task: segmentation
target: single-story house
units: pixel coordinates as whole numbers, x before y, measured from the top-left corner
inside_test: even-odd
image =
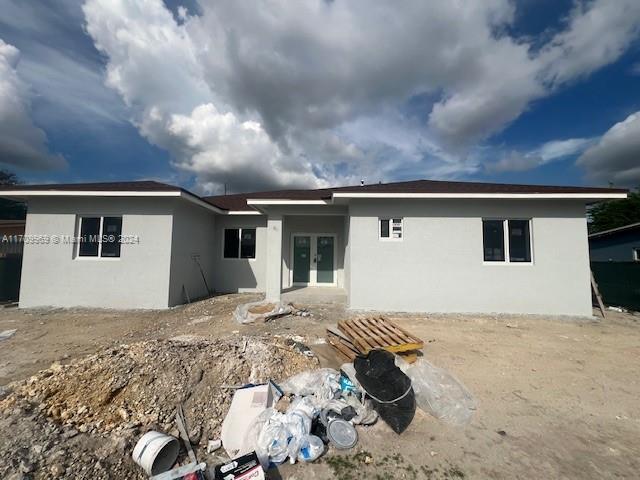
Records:
[[[627,197],[626,189],[518,185],[418,180],[405,182],[307,190],[288,190],[202,197],[175,186],[149,181],[118,183],[67,184],[2,187],[0,196],[27,201],[28,208],[19,306],[81,306],[127,308],[166,308],[217,292],[265,292],[267,299],[278,300],[283,291],[304,287],[343,291],[350,309],[416,312],[454,312],[592,315],[585,204],[597,201]]]
[[[628,225],[599,232],[589,235],[589,240],[591,268],[605,303],[609,305],[622,307],[640,312],[640,223],[634,223]]]
[[[589,235],[590,256],[592,262],[640,262],[640,222],[595,233]]]

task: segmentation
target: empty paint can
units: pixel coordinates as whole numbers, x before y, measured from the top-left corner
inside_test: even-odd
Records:
[[[354,426],[346,420],[340,418],[336,418],[329,421],[326,428],[327,436],[332,444],[333,443],[337,449],[349,449],[354,447],[358,440],[357,432]]]
[[[157,431],[149,431],[141,437],[134,448],[132,456],[133,460],[150,476],[156,475],[168,471],[175,463],[179,453],[179,443],[177,439],[173,437]]]

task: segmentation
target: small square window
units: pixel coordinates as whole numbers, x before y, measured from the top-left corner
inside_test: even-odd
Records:
[[[231,228],[224,230],[224,236],[223,257],[229,259],[254,259],[256,255],[256,228]]]
[[[401,240],[403,237],[403,218],[379,218],[379,238],[389,240]]]
[[[483,219],[483,257],[485,262],[516,263],[532,263],[531,234],[530,219]]]
[[[120,258],[121,248],[122,217],[80,217],[79,233],[77,257]]]

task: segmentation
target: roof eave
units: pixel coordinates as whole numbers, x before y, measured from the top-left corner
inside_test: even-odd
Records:
[[[381,199],[456,199],[568,199],[591,200],[622,199],[627,198],[627,193],[618,192],[606,193],[498,193],[396,193],[378,192],[364,193],[355,192],[353,193],[334,193],[333,198],[358,199],[358,198]]]
[[[47,190],[25,190],[0,190],[0,197],[21,201],[26,200],[31,197],[148,197],[165,197],[182,198],[192,203],[219,214],[224,214],[228,212],[217,207],[184,190],[164,191],[86,191],[79,190],[75,191]]]

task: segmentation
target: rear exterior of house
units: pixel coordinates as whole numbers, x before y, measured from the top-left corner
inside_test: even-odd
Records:
[[[387,311],[550,314],[590,316],[589,250],[584,206],[593,201],[626,197],[626,191],[614,189],[422,181],[314,190],[294,190],[201,198],[180,188],[153,182],[106,184],[25,186],[2,191],[0,195],[28,201],[20,306],[84,306],[118,308],[166,308],[219,292],[262,292],[273,301],[299,288],[342,293],[351,309]]]

